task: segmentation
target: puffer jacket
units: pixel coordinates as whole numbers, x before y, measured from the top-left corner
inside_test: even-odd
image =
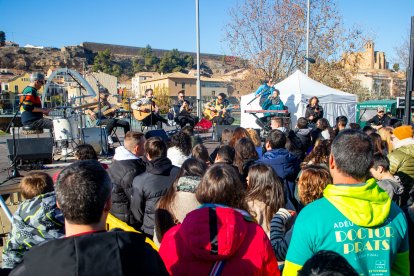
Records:
[[[404,191],[401,197],[401,205],[402,207],[406,206],[409,198],[409,193],[412,188],[414,184],[414,144],[402,146],[394,150],[389,154],[388,153],[388,158],[390,162],[390,171],[392,175],[396,174],[400,179],[404,188]]]
[[[58,239],[64,235],[64,219],[61,211],[57,208],[55,192],[50,192],[22,202],[13,216],[12,227],[11,231],[8,235],[8,240],[4,248],[2,258],[3,262],[1,267],[6,268],[13,268],[21,262],[23,261],[23,257],[28,250],[34,246],[48,240]]]
[[[110,211],[114,216],[132,226],[135,227],[136,222],[131,213],[130,208],[130,199],[132,195],[132,182],[136,176],[142,174],[145,170],[145,163],[122,146],[117,148],[116,147],[113,163],[107,171],[113,184],[112,197],[111,196],[112,206]]]
[[[133,186],[133,190],[131,202],[131,211],[137,222],[135,227],[140,229],[149,236],[152,237],[154,233],[155,206],[161,196],[165,194],[175,179],[179,171],[178,167],[172,165],[171,161],[165,157],[161,157],[146,163],[146,172],[143,173],[134,178],[132,186]]]
[[[286,203],[285,208],[292,210],[298,210],[298,203],[294,197],[295,191],[295,181],[298,174],[300,170],[299,160],[296,155],[283,148],[274,149],[265,153],[262,158],[257,161],[271,166],[276,173],[281,179],[284,186],[285,197]]]
[[[219,205],[207,204],[187,214],[182,224],[172,227],[165,235],[159,251],[168,271],[172,275],[215,275],[219,274],[224,275],[280,275],[276,259],[269,240],[262,228],[257,224],[247,212]]]

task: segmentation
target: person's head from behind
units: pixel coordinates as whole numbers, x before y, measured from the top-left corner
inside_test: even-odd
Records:
[[[281,208],[285,206],[284,193],[283,189],[283,185],[280,179],[272,168],[268,165],[259,163],[251,166],[248,173],[247,179],[246,201],[250,201],[257,200],[262,202],[266,204],[269,208],[265,208],[265,216],[269,226],[274,214]]]
[[[194,128],[192,126],[186,125],[188,126],[183,126],[185,127],[181,128],[181,132],[182,132],[190,136],[193,136],[194,134]]]
[[[230,141],[229,145],[234,147],[237,142],[242,138],[250,138],[250,136],[246,129],[242,127],[236,127],[233,132],[232,137]]]
[[[183,154],[187,156],[191,154],[192,146],[191,136],[181,131],[180,131],[176,133],[171,137],[171,146],[174,147],[178,148]]]
[[[239,172],[243,175],[243,168],[245,161],[252,160],[258,160],[259,158],[258,154],[256,150],[255,146],[252,141],[248,138],[241,138],[236,144],[234,148],[235,149],[235,153],[234,164],[239,168]]]
[[[340,132],[334,140],[332,144],[329,162],[329,166],[334,185],[339,178],[341,183],[344,178],[352,182],[364,182],[369,174],[369,171],[372,165],[373,153],[373,146],[370,137],[363,132],[349,129],[347,129]]]
[[[215,163],[219,162],[222,163],[232,164],[234,160],[235,156],[235,152],[234,148],[228,145],[224,145],[220,146],[217,152],[217,157],[216,155]]]
[[[377,133],[372,133],[368,136],[371,138],[373,145],[374,149],[374,153],[381,152],[381,153],[384,152],[385,148],[385,147],[380,135]]]
[[[233,130],[231,130],[226,128],[222,131],[221,142],[223,144],[227,144],[225,145],[229,144],[232,138],[233,134]]]
[[[278,129],[284,126],[283,124],[283,120],[282,118],[273,116],[272,118],[271,116],[271,129]]]
[[[336,123],[338,130],[340,130],[345,129],[348,123],[348,119],[347,117],[342,115],[343,116],[338,116],[336,119]]]
[[[167,157],[167,146],[163,140],[159,137],[152,137],[148,139],[147,139],[144,144],[144,148],[146,156],[149,161],[159,159],[157,158],[162,158]]]
[[[372,127],[368,125],[367,125],[365,126],[364,126],[362,130],[365,134],[370,135],[371,133],[375,133],[376,131],[377,130]]]
[[[75,162],[66,168],[60,173],[55,187],[57,204],[64,216],[66,222],[72,225],[99,225],[104,227],[107,215],[111,207],[111,198],[110,198],[112,187],[111,181],[108,174],[98,161],[94,160],[84,160]]]
[[[359,124],[355,123],[350,123],[349,126],[350,129],[360,130],[361,128],[361,127]]]
[[[146,140],[144,135],[142,132],[132,131],[128,131],[125,135],[124,142],[124,146],[125,148],[136,156],[143,156],[145,152],[144,149],[144,145]]]
[[[313,165],[309,165],[304,167],[298,181],[298,192],[300,201],[304,206],[322,197],[324,189],[327,185],[332,183],[332,179],[328,170],[321,166]]]
[[[298,272],[297,276],[323,276],[355,276],[359,275],[355,270],[348,262],[344,257],[337,253],[332,251],[323,250],[318,252],[309,259],[305,263],[302,268]]]
[[[192,157],[202,161],[208,164],[210,163],[210,159],[207,148],[202,144],[198,144],[194,146],[192,150]]]
[[[308,120],[306,118],[302,117],[300,117],[299,119],[298,117],[297,123],[296,125],[298,129],[306,129],[308,124]]]
[[[373,157],[373,163],[370,172],[373,177],[378,180],[382,180],[384,176],[389,174],[390,166],[389,159],[384,154],[380,153],[375,153]]]
[[[274,129],[270,131],[266,139],[265,144],[266,150],[272,150],[281,148],[285,148],[286,140],[286,136],[282,131],[275,129]]]
[[[54,185],[53,180],[47,173],[41,172],[31,172],[22,179],[19,185],[21,192],[22,196],[26,199],[31,199],[42,194],[54,191]]]
[[[385,143],[386,147],[386,148],[389,153],[393,151],[394,147],[393,146],[393,128],[389,127],[384,127],[378,130],[378,134],[381,136],[381,140]]]
[[[331,153],[331,149],[332,141],[330,140],[324,140],[318,139],[317,142],[312,150],[306,157],[304,161],[307,163],[318,164],[325,164],[327,167],[329,164],[329,157]]]
[[[256,147],[257,147],[261,146],[261,142],[260,137],[256,130],[252,128],[250,128],[246,129],[247,133],[248,131],[249,137],[252,141]]]
[[[233,166],[226,164],[215,164],[209,168],[203,177],[196,192],[196,198],[201,204],[205,204],[209,203],[214,204],[222,204],[234,208],[247,210],[247,206],[245,200],[244,188],[238,173]]]
[[[74,150],[74,153],[76,160],[98,160],[98,157],[96,152],[92,145],[88,144],[78,145]]]

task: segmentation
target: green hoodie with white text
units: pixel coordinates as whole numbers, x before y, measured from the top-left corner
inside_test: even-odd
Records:
[[[409,253],[407,224],[403,212],[376,183],[374,179],[369,179],[366,183],[356,184],[344,184],[328,185],[324,191],[324,197],[306,206],[300,213],[295,223],[291,242],[288,251],[283,275],[296,275],[306,261],[320,250],[329,250],[340,253],[360,275],[409,275]]]

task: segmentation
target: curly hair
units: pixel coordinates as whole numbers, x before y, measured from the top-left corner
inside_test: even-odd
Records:
[[[332,178],[328,170],[321,166],[314,165],[310,165],[304,167],[298,181],[298,190],[300,202],[305,205],[306,205],[322,197],[323,196],[323,192],[325,188],[328,184],[332,183]]]
[[[313,149],[309,154],[304,160],[305,164],[309,163],[316,164],[325,164],[327,167],[329,163],[329,158],[331,151],[332,140],[328,139],[330,140],[321,140],[317,143]]]
[[[171,146],[173,147],[177,147],[183,154],[187,156],[191,154],[192,148],[192,144],[191,137],[187,134],[181,131],[178,132],[172,136],[171,141]]]

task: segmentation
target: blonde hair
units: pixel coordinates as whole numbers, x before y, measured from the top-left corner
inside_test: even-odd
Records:
[[[385,142],[387,146],[388,153],[392,152],[394,148],[393,145],[391,137],[392,137],[393,132],[393,128],[391,127],[384,127],[378,130],[378,134],[381,136],[381,140]]]
[[[256,130],[251,128],[248,128],[246,129],[253,143],[256,147],[261,146],[261,141],[259,135],[258,135]]]

